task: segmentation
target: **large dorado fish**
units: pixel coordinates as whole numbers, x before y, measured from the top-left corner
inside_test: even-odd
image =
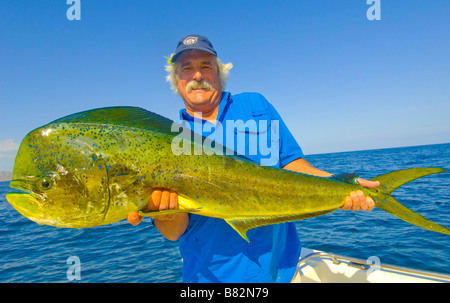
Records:
[[[16,210],[26,217],[38,223],[60,227],[82,228],[108,224],[124,219],[131,211],[137,211],[142,215],[154,216],[185,212],[225,219],[247,242],[246,231],[254,227],[320,216],[334,211],[342,205],[345,197],[352,191],[359,189],[375,200],[376,206],[410,223],[435,232],[450,234],[450,229],[434,223],[400,204],[389,194],[397,188],[408,182],[427,175],[444,172],[442,168],[415,168],[392,172],[372,179],[380,181],[381,185],[374,189],[367,189],[355,183],[331,178],[316,177],[276,168],[261,166],[239,157],[209,153],[187,155],[174,152],[172,142],[181,134],[172,131],[173,121],[148,111],[134,107],[111,107],[81,112],[58,119],[29,133],[22,142],[16,158],[11,187],[26,193],[8,193],[6,197]],[[174,210],[143,212],[154,188],[171,189],[178,193],[179,208]],[[188,142],[193,150],[200,148],[194,140]]]

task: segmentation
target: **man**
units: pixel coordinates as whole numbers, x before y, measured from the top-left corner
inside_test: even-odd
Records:
[[[189,214],[176,214],[168,216],[155,218],[152,223],[168,240],[180,240],[180,250],[183,260],[183,282],[289,282],[293,278],[301,247],[293,222],[266,226],[253,229],[248,232],[249,243],[243,240],[224,220]],[[182,98],[186,109],[180,110],[181,118],[195,130],[195,123],[200,123],[205,137],[217,126],[230,121],[256,119],[254,120],[278,121],[277,130],[278,140],[272,140],[271,144],[278,144],[279,149],[275,161],[269,165],[316,176],[329,177],[333,174],[315,168],[302,158],[303,153],[281,118],[271,104],[261,94],[249,93],[233,95],[223,90],[231,64],[225,66],[217,58],[217,53],[208,39],[198,35],[190,35],[180,40],[175,52],[169,61],[167,69],[170,73],[167,79],[172,82],[172,87]],[[174,192],[154,190],[148,205],[148,210],[161,210],[177,208],[177,195],[174,188]],[[373,210],[374,202],[370,197],[366,199],[362,191],[351,192],[343,202],[342,210]],[[265,156],[259,151],[255,154],[250,154],[247,147],[244,154],[260,165]],[[129,214],[128,221],[134,225],[139,224],[143,218],[134,212]],[[224,141],[223,145],[235,150],[236,146],[229,146],[229,130],[222,128]],[[357,182],[366,187],[377,187],[379,183],[358,178]],[[260,136],[270,130],[259,130],[255,133],[246,135]]]

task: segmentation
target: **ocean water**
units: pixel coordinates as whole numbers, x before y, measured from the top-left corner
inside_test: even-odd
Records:
[[[65,229],[39,225],[21,216],[5,199],[5,193],[10,191],[9,182],[0,182],[0,282],[181,282],[182,263],[177,243],[165,240],[146,218],[138,227],[131,226],[125,220],[111,225],[87,229]],[[371,212],[337,211],[328,215],[296,222],[297,230],[304,247],[365,259],[371,256],[377,256],[384,263],[443,273],[450,274],[450,236],[439,234],[416,227],[378,209]],[[335,173],[354,172],[367,179],[395,170],[414,167],[440,167],[450,170],[450,144],[433,145],[305,156],[316,167]],[[437,223],[450,227],[450,172],[426,177],[403,186],[392,194],[401,203]],[[74,263],[70,257],[78,257],[79,263]],[[72,271],[79,264],[80,271]],[[72,280],[78,272],[79,280]]]

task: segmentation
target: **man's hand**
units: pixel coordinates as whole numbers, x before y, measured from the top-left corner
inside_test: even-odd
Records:
[[[356,211],[360,210],[367,211],[371,211],[375,207],[375,203],[371,197],[365,197],[364,193],[360,190],[357,191],[349,193],[351,194],[345,198],[345,204],[339,209],[348,210],[352,210]],[[359,178],[358,177],[357,181],[360,185],[366,188],[373,188],[379,186],[380,182],[378,181],[372,181]]]
[[[169,240],[174,241],[178,240],[181,235],[185,232],[189,222],[189,217],[187,213],[180,213],[176,214],[152,217],[154,219],[153,223],[160,233]],[[170,209],[178,209],[178,197],[177,193],[166,190],[154,190],[151,195],[146,210],[155,211],[160,211]],[[128,216],[128,222],[133,225],[138,225],[144,219],[136,212],[131,212]]]
[[[178,200],[177,193],[166,190],[154,190],[152,193],[146,208],[145,210],[156,211],[160,210],[175,209],[178,207]],[[138,215],[139,214],[135,211],[128,214],[128,222],[135,226],[139,224],[143,219],[143,217]],[[176,213],[172,215],[158,216],[157,215],[156,219],[162,221],[167,221],[172,220],[176,217]]]

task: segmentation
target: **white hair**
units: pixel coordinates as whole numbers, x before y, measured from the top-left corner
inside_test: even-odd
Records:
[[[178,94],[178,88],[177,86],[178,76],[176,72],[178,64],[176,61],[175,63],[166,65],[165,70],[169,73],[166,77],[166,79],[171,85],[171,89],[175,92],[173,93]],[[223,64],[217,57],[216,60],[218,67],[219,78],[220,78],[222,86],[222,89],[224,89],[226,85],[228,79],[229,71],[233,66],[233,64],[231,63]]]

